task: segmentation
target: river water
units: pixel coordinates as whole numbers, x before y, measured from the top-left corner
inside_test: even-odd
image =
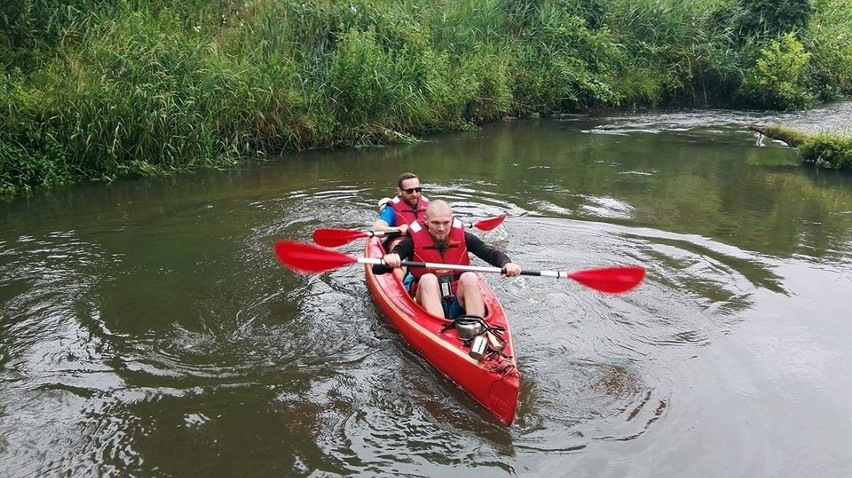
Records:
[[[848,120],[849,104],[793,115],[708,111],[500,123],[410,146],[310,153],[227,170],[184,176],[72,187],[0,204],[0,476],[342,476],[803,477],[852,475],[852,347],[852,175],[800,167],[795,151],[751,134],[747,125],[777,122],[813,130]],[[512,321],[522,382],[519,411],[512,427],[502,426],[410,350],[372,304],[359,267],[345,267],[323,274],[301,275],[283,268],[272,253],[279,238],[308,240],[315,227],[363,228],[375,218],[377,199],[390,194],[399,172],[417,171],[429,197],[451,200],[459,217],[471,221],[506,212],[505,224],[481,236],[528,269],[568,271],[615,264],[641,264],[649,273],[642,287],[623,295],[604,295],[572,281],[535,277],[489,278]],[[363,244],[357,240],[340,250],[359,255]]]

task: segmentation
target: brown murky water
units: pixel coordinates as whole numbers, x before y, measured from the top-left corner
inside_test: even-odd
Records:
[[[747,113],[705,112],[497,124],[473,133],[436,138],[425,144],[355,151],[319,152],[234,170],[155,180],[75,187],[0,205],[0,469],[3,476],[714,476],[849,476],[852,472],[850,397],[852,393],[852,321],[852,175],[800,168],[794,151],[766,141],[762,147],[745,126],[779,120],[812,128],[849,108],[841,104],[834,110],[775,118]],[[276,238],[308,239],[315,227],[364,227],[374,219],[377,199],[389,194],[398,173],[418,171],[429,196],[450,199],[460,217],[476,219],[507,212],[505,224],[482,237],[506,250],[520,265],[541,270],[573,270],[612,264],[642,264],[648,269],[648,281],[632,294],[602,295],[569,281],[542,278],[490,279],[512,320],[522,377],[521,403],[515,424],[505,429],[409,349],[373,306],[357,266],[318,275],[297,275],[280,266],[271,249]],[[357,255],[362,245],[356,241],[342,250]]]

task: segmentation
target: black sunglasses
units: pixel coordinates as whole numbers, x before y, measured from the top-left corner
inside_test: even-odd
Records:
[[[418,193],[422,192],[422,187],[414,187],[416,188],[411,188],[403,189],[401,190],[409,194],[413,194],[414,192],[418,192]]]

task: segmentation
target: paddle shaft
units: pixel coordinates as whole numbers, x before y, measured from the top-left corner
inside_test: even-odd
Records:
[[[367,237],[392,237],[401,235],[401,230],[394,228],[381,231],[366,231],[362,233]]]
[[[396,237],[402,235],[401,231],[397,226],[380,231],[367,231],[348,229],[322,228],[316,229],[312,235],[313,239],[316,243],[324,246],[333,247],[341,246],[348,243],[361,238],[378,237]],[[502,223],[507,216],[504,214],[499,216],[484,219],[471,223],[463,223],[464,227],[475,228],[485,231],[491,231]]]
[[[503,273],[504,269],[497,267],[488,267],[468,265],[449,264],[408,261],[401,261],[400,265],[406,267],[414,267],[427,268],[439,270],[451,270],[466,271],[486,273]],[[520,275],[539,276],[558,278],[569,278],[569,272],[553,271],[522,270]],[[364,264],[385,265],[383,259],[377,258],[373,258],[359,257],[356,262]]]

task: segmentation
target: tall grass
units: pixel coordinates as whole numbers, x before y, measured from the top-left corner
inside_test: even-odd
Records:
[[[600,108],[669,105],[710,106],[743,105],[748,97],[774,98],[785,83],[772,81],[772,70],[758,65],[761,58],[785,59],[771,52],[773,37],[740,37],[741,21],[760,0],[367,0],[292,2],[269,0],[183,0],[179,1],[7,0],[0,16],[0,187],[0,192],[17,192],[84,179],[106,180],[133,175],[165,174],[207,166],[220,166],[274,152],[412,140],[428,132],[463,129],[507,116],[531,116]],[[802,64],[796,86],[812,98],[833,99],[849,94],[852,59],[852,8],[841,0],[814,0],[809,28],[794,33],[804,50],[791,49],[789,59]]]
[[[690,2],[671,0],[651,1],[611,0],[607,23],[626,52],[623,63],[618,66],[626,81],[617,88],[627,97],[630,104],[656,104],[663,103],[679,105],[704,106],[725,104],[745,74],[739,64],[739,53],[734,47],[733,28],[720,18],[720,11],[728,6],[728,2],[701,0]]]
[[[852,33],[849,28],[852,23],[852,3],[844,0],[813,0],[814,12],[806,35],[802,35],[802,42],[811,56],[809,67],[815,94],[823,101],[834,101],[852,95]]]

